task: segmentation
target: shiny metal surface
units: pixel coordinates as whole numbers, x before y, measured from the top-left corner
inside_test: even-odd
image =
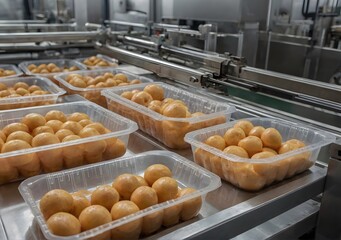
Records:
[[[105,44],[107,45],[97,45],[100,52],[118,59],[123,62],[125,62],[151,71],[157,74],[162,77],[166,77],[171,79],[175,79],[186,82],[191,82],[199,87],[200,82],[204,75],[204,73],[198,70],[193,69],[176,64],[154,58],[148,56],[135,53],[115,47]],[[191,81],[192,78],[194,78],[198,81]]]
[[[40,32],[26,33],[14,33],[10,34],[6,33],[0,33],[0,43],[19,43],[34,42],[51,41],[55,42],[56,41],[74,41],[97,40],[101,37],[102,33],[101,31],[89,31],[85,32],[81,31],[73,31],[71,32],[52,32],[44,33]]]
[[[239,77],[250,80],[256,83],[260,83],[286,90],[287,90],[319,98],[336,102],[341,103],[340,93],[341,91],[341,86],[333,85],[311,80],[305,78],[301,78],[293,76],[260,69],[248,67],[242,69]]]
[[[301,236],[312,230],[316,224],[318,212],[320,208],[320,203],[313,200],[310,200],[302,204],[262,224],[241,234],[231,240],[238,240],[249,239],[258,240],[273,239],[280,240],[295,239],[299,236]]]
[[[316,240],[341,239],[341,203],[340,201],[341,191],[340,187],[341,183],[341,141],[337,144],[333,144],[331,150],[331,159],[329,163],[326,181],[325,190],[322,198],[320,211],[316,231]]]

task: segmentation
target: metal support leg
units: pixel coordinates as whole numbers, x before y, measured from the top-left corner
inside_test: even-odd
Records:
[[[331,158],[328,166],[328,170],[326,180],[325,190],[324,191],[320,209],[316,232],[316,240],[324,240],[341,239],[341,145],[337,144],[333,144],[331,148]]]

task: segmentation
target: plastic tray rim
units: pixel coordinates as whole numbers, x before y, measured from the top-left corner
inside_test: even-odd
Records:
[[[95,136],[89,137],[67,142],[35,147],[28,149],[19,150],[5,153],[0,153],[0,158],[3,158],[17,156],[23,154],[35,153],[36,152],[54,149],[86,143],[91,142],[108,139],[109,138],[122,136],[130,134],[138,130],[138,125],[133,121],[129,119],[123,117],[115,113],[101,107],[102,114],[108,114],[115,119],[127,123],[129,127],[123,130],[103,134],[99,136]],[[22,109],[16,109],[4,111],[2,113],[8,113],[17,111],[28,110],[32,109],[33,110],[39,108],[49,108],[55,106],[60,106],[60,104],[53,104],[49,105],[38,106]],[[79,102],[68,103],[64,103],[63,106],[74,105],[85,105],[94,108],[98,107],[97,105],[91,102],[87,101],[77,101]],[[5,120],[0,113],[0,121]]]
[[[220,187],[221,185],[221,179],[216,175],[175,153],[161,150],[157,150],[155,151],[150,151],[134,155],[135,156],[122,157],[114,160],[110,160],[103,163],[97,163],[83,167],[79,167],[55,173],[41,175],[32,177],[23,181],[19,186],[19,191],[35,216],[36,217],[41,228],[45,230],[43,233],[46,238],[55,240],[62,239],[69,240],[77,238],[78,239],[84,239],[96,236],[117,227],[143,217],[161,210],[167,207],[174,206],[183,202],[206,194]],[[137,158],[148,155],[161,155],[166,153],[173,159],[177,158],[181,163],[190,167],[190,168],[194,168],[212,179],[211,183],[212,184],[202,189],[198,189],[193,193],[189,194],[178,199],[171,200],[152,206],[128,216],[116,220],[89,230],[82,232],[79,234],[66,237],[63,237],[52,234],[48,229],[44,219],[39,209],[31,195],[28,185],[32,184],[42,178],[56,177],[60,175],[65,175],[71,172],[78,171],[82,169],[91,168],[102,165],[107,165],[126,161],[131,158]]]
[[[149,85],[151,83],[143,83],[139,84],[133,85],[128,86],[118,87],[114,89],[107,89],[101,92],[101,95],[105,96],[109,101],[115,101],[144,115],[148,114],[152,118],[157,121],[165,121],[184,122],[195,123],[210,119],[214,117],[218,117],[224,114],[230,114],[236,111],[236,109],[234,106],[211,99],[207,97],[206,101],[213,103],[213,102],[221,106],[226,107],[226,110],[221,111],[208,114],[202,116],[187,118],[177,118],[167,117],[152,110],[144,106],[138,104],[130,100],[124,98],[117,94],[116,91],[130,90],[137,87],[141,87]],[[194,94],[188,91],[178,88],[172,86],[161,82],[156,82],[153,84],[161,85],[162,87],[183,92],[186,92],[186,94],[194,97],[198,97],[201,95]]]
[[[63,79],[68,75],[73,74],[87,73],[98,72],[102,72],[115,71],[118,73],[123,73],[127,75],[133,76],[137,78],[142,79],[148,83],[150,83],[149,84],[153,82],[153,80],[142,76],[142,77],[123,70],[111,67],[112,68],[109,67],[105,68],[97,69],[85,70],[75,71],[67,73],[60,73],[56,75],[55,74],[55,78],[58,82],[71,90],[80,92],[101,91],[109,89],[117,89],[119,86],[100,88],[82,88],[76,87],[72,85]],[[144,83],[139,83],[141,84],[134,84],[134,86],[139,85]]]
[[[223,129],[232,127],[234,123],[238,122],[239,120],[230,121],[230,122],[202,129],[197,130],[186,134],[184,140],[188,143],[195,147],[200,148],[209,152],[226,160],[234,162],[251,163],[271,163],[276,162],[295,155],[309,151],[312,151],[332,143],[336,140],[336,137],[333,135],[315,128],[310,127],[310,128],[302,126],[296,122],[291,122],[275,118],[265,118],[253,117],[251,118],[244,118],[244,120],[250,120],[248,121],[257,120],[271,120],[271,121],[286,125],[294,125],[302,129],[310,131],[314,131],[323,136],[324,136],[326,141],[323,144],[320,142],[308,145],[302,148],[297,149],[283,154],[279,154],[275,156],[267,158],[261,159],[252,159],[252,162],[250,162],[250,158],[243,158],[232,154],[228,154],[195,139],[196,136],[205,132],[211,131],[215,131]]]

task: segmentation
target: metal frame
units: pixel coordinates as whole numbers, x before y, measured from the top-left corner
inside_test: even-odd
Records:
[[[333,144],[331,148],[331,158],[328,167],[327,177],[324,191],[321,203],[320,211],[316,231],[316,240],[341,239],[341,200],[340,202],[341,190],[340,188],[341,184],[341,144]]]

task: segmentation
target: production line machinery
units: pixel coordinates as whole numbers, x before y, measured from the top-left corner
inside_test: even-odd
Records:
[[[330,132],[339,138],[341,134],[340,108],[341,98],[341,87],[255,68],[249,67],[243,58],[226,54],[222,56],[212,52],[197,51],[192,49],[167,45],[167,35],[151,38],[142,37],[140,32],[114,32],[95,25],[87,24],[93,31],[81,32],[74,31],[54,32],[0,34],[0,43],[4,52],[0,57],[0,63],[18,63],[23,58],[41,58],[56,57],[70,58],[102,53],[118,59],[122,63],[122,67],[132,65],[151,72],[148,76],[220,101],[224,101],[236,106],[239,111],[231,117],[236,118],[255,116],[275,117],[293,121],[298,121]],[[328,172],[326,167],[331,155],[328,148],[322,149],[316,165],[301,175],[269,187],[257,193],[244,192],[226,183],[216,191],[208,194],[199,217],[161,232],[148,238],[175,239],[195,239],[220,238],[252,239],[289,238],[298,237],[310,231],[317,225],[316,235],[324,239],[326,231],[336,237],[338,232],[331,232],[327,223],[330,212],[328,205],[339,192],[327,188],[341,183],[336,173],[340,173],[341,146],[336,144],[332,147],[332,158]],[[44,239],[28,208],[17,191],[18,183],[0,186],[0,195],[9,197],[0,199],[1,211],[0,239]],[[165,146],[140,131],[132,136],[128,148],[129,155],[149,150],[164,149],[169,150]],[[191,150],[182,150],[176,152],[192,160]],[[76,96],[67,96],[60,100],[65,102],[82,100]],[[340,216],[333,216],[336,223],[341,221]],[[53,44],[44,45],[36,44],[48,41]],[[324,192],[327,197],[322,198],[322,207],[320,194]],[[318,223],[318,213],[320,209],[322,214]],[[334,176],[332,183],[328,175]],[[339,206],[334,204],[333,212]],[[24,217],[18,219],[19,214]],[[324,217],[324,224],[320,223]]]

